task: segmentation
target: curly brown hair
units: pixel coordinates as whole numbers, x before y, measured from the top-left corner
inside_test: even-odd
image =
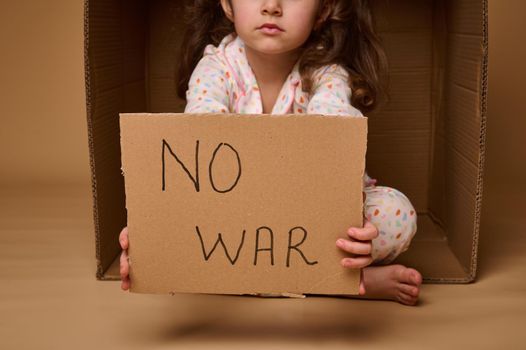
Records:
[[[375,31],[373,17],[367,0],[321,0],[317,18],[324,18],[323,22],[315,28],[302,47],[303,51],[299,59],[299,72],[302,78],[302,86],[304,91],[312,93],[312,75],[316,69],[326,65],[338,64],[345,68],[349,74],[349,85],[352,91],[351,104],[365,114],[375,109],[382,100],[386,99],[387,73],[387,60],[379,38]],[[219,0],[195,0],[186,7],[186,28],[181,45],[182,58],[176,74],[177,94],[185,100],[191,74],[202,57],[205,48],[209,43],[217,47],[225,36],[235,31],[234,25],[226,16]]]

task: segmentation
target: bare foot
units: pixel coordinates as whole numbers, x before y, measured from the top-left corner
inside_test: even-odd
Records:
[[[398,264],[393,265],[379,266],[368,266],[363,269],[362,283],[360,290],[360,295],[351,297],[369,299],[378,299],[398,301],[401,304],[413,306],[417,304],[422,278],[421,274],[417,270]]]

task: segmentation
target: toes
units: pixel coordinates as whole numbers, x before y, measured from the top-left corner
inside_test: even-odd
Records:
[[[419,294],[419,288],[415,286],[406,284],[404,283],[400,283],[399,286],[400,291],[408,295],[416,298]]]
[[[405,305],[413,306],[417,304],[418,299],[417,298],[402,292],[398,294],[397,299],[399,302]]]
[[[416,286],[420,286],[422,283],[422,277],[420,273],[417,270],[410,268],[408,269],[409,271],[410,281]]]
[[[400,265],[400,269],[396,272],[398,272],[398,281],[402,283],[413,285],[417,287],[421,285],[422,281],[422,277],[420,273],[416,270],[411,268],[407,268],[404,266]]]

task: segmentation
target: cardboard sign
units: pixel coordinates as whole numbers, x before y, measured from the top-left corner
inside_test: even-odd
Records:
[[[337,238],[348,238],[346,231],[350,226],[363,227],[363,177],[365,166],[367,118],[309,115],[167,114],[121,114],[120,119],[123,174],[125,178],[126,204],[128,215],[131,291],[143,293],[166,293],[179,292],[237,294],[358,294],[360,270],[341,267],[340,260],[347,255],[335,245]]]

